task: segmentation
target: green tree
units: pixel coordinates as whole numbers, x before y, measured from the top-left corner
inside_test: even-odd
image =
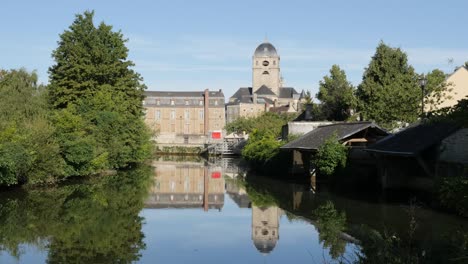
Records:
[[[54,136],[55,130],[48,117],[49,113],[46,103],[43,86],[37,84],[37,76],[34,72],[30,73],[23,69],[18,70],[0,71],[0,96],[1,100],[0,109],[0,185],[10,185],[27,182],[36,183],[53,182],[63,175],[63,167],[64,163],[61,157],[58,143]]]
[[[330,76],[324,76],[323,80],[319,82],[319,91],[316,96],[321,102],[321,108],[325,119],[330,120],[342,121],[348,119],[351,115],[356,106],[356,101],[354,95],[354,87],[347,80],[345,72],[337,65],[333,65],[330,71]]]
[[[331,175],[335,172],[337,168],[343,168],[346,166],[347,156],[347,148],[338,141],[336,133],[334,134],[323,143],[319,148],[313,159],[314,164],[320,173],[327,175]]]
[[[374,55],[364,73],[362,82],[358,87],[356,95],[359,101],[359,110],[365,120],[373,120],[387,128],[392,128],[397,126],[399,122],[414,122],[418,117],[420,113],[419,108],[421,101],[421,89],[418,83],[418,77],[413,68],[408,63],[407,55],[399,48],[392,48],[381,42],[378,46]]]
[[[94,12],[87,12],[77,15],[72,25],[60,35],[57,49],[51,54],[56,63],[49,68],[50,75],[49,96],[49,101],[56,110],[55,121],[57,125],[60,142],[67,165],[67,175],[79,175],[95,173],[105,168],[121,168],[133,163],[142,161],[148,157],[151,149],[149,132],[143,121],[143,108],[142,104],[143,92],[146,87],[141,83],[142,79],[139,74],[132,70],[133,62],[127,59],[128,51],[122,33],[112,31],[112,26],[101,23],[96,27],[93,22]]]
[[[240,133],[242,132],[251,133],[256,130],[259,134],[263,134],[267,133],[271,134],[275,137],[281,136],[282,126],[286,124],[297,116],[293,114],[279,114],[271,112],[266,112],[261,115],[257,117],[248,117],[250,118],[241,117],[230,123],[226,125],[225,129],[230,133],[235,132]]]
[[[277,140],[274,135],[270,133],[262,134],[257,131],[253,131],[255,132],[251,133],[248,141],[246,145],[242,151],[242,157],[247,160],[253,163],[260,164],[267,162],[278,154],[283,143]]]
[[[446,76],[444,72],[438,69],[436,69],[425,75],[421,76],[421,78],[425,78],[427,80],[426,84],[424,88],[424,102],[426,111],[432,111],[436,110],[438,105],[439,105],[448,99],[453,99],[448,92],[451,92],[453,89],[451,83],[446,83]]]

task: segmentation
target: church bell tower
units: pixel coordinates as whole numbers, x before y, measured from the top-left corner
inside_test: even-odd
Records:
[[[280,58],[274,46],[266,40],[257,47],[254,53],[253,58],[253,79],[252,84],[253,92],[256,92],[260,87],[265,86],[269,88],[275,95],[279,96],[279,89],[281,85],[280,66]]]

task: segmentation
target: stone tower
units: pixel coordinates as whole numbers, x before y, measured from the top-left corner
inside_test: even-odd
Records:
[[[252,84],[253,92],[255,92],[263,85],[267,86],[269,89],[277,95],[279,95],[279,89],[281,85],[280,66],[280,58],[274,46],[270,43],[265,40],[264,42],[257,47],[254,53],[253,58],[253,82]]]

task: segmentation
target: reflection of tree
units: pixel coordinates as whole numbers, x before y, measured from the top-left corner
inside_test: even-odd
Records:
[[[46,245],[49,250],[49,263],[128,263],[140,259],[139,251],[145,247],[141,230],[142,218],[138,215],[143,207],[143,202],[146,195],[151,173],[150,168],[142,167],[131,171],[121,172],[115,175],[93,178],[82,184],[72,184],[56,188],[40,189],[28,191],[19,197],[0,202],[0,248],[19,258],[20,252],[19,248],[20,244],[27,243],[42,247]]]
[[[331,201],[327,201],[327,202],[319,207],[315,211],[315,215],[317,219],[317,223],[316,226],[319,231],[319,238],[322,243],[323,241],[324,247],[330,248],[330,255],[335,259],[344,254],[345,250],[346,243],[347,242],[340,238],[342,233],[345,229],[346,217],[344,212],[339,212],[335,209],[334,205]]]

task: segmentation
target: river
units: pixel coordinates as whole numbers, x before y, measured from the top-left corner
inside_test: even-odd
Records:
[[[318,187],[314,189],[291,181],[280,181],[250,173],[235,159],[205,160],[197,157],[187,158],[165,156],[153,161],[151,166],[142,166],[112,175],[72,180],[58,186],[50,187],[20,188],[2,192],[0,198],[0,263],[288,263],[468,263],[468,220],[429,209],[421,200],[400,198],[362,195],[357,193],[337,194]]]

